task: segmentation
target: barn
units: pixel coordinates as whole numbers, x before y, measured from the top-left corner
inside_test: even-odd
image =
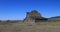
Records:
[[[31,12],[27,12],[26,15],[26,19],[25,17],[24,22],[28,23],[32,23],[41,22],[45,22],[49,19],[42,17],[41,13],[37,12],[39,11],[33,10]]]

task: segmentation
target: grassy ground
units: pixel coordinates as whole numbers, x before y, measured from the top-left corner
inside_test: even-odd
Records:
[[[60,28],[60,22],[39,22],[36,24],[40,25],[44,25],[53,26],[59,26]]]
[[[34,25],[27,24],[20,22],[18,23],[0,23],[0,32],[60,32],[60,22],[39,22]]]

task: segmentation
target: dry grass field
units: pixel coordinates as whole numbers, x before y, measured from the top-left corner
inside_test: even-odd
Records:
[[[60,32],[60,22],[41,22],[37,23],[34,25],[27,24],[20,22],[18,23],[0,23],[0,32]]]

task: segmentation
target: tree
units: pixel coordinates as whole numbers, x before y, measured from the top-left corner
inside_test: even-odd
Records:
[[[0,21],[1,23],[1,19]]]
[[[7,20],[7,22],[10,22],[10,20]]]

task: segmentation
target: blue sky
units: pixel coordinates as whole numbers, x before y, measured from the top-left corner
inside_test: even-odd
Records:
[[[0,0],[0,20],[17,20],[24,19],[26,16],[26,12],[30,12],[32,10],[37,10],[38,12],[42,14],[42,16],[47,18],[55,16],[60,16],[60,0]]]

